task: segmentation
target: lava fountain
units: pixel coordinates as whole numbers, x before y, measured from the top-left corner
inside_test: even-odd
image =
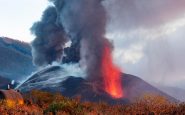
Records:
[[[112,52],[111,49],[109,47],[105,47],[104,49],[102,63],[102,71],[104,86],[104,90],[114,98],[122,98],[124,96],[123,91],[121,77],[121,73],[118,67],[115,66],[112,61],[112,54],[111,56]]]

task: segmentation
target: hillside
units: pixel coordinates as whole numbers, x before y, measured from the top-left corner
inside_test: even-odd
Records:
[[[185,90],[180,88],[175,87],[171,87],[159,85],[155,87],[158,87],[156,88],[162,89],[160,90],[175,98],[181,101],[182,102],[184,102],[185,100]]]
[[[27,92],[32,90],[35,89],[47,91],[52,92],[61,92],[62,95],[69,97],[76,97],[80,96],[83,102],[84,101],[89,101],[96,102],[103,101],[107,102],[111,104],[118,103],[128,103],[133,101],[140,97],[141,97],[146,94],[154,94],[163,96],[172,101],[177,101],[177,100],[154,87],[143,80],[135,76],[127,74],[122,74],[122,80],[124,91],[125,97],[122,99],[114,99],[105,92],[101,88],[97,88],[95,84],[90,83],[83,78],[79,77],[70,76],[66,73],[65,69],[60,67],[61,66],[53,66],[49,68],[47,68],[37,73],[36,73],[32,76],[26,81],[17,89],[19,89],[23,92]]]
[[[31,49],[28,43],[26,43],[11,39],[10,38],[0,37],[0,72],[0,76],[2,76],[9,79],[19,81],[23,79],[25,79],[25,77],[31,74],[35,69],[35,68],[32,63]]]

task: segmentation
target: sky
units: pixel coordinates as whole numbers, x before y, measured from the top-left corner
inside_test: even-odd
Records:
[[[49,3],[48,4],[47,0],[8,0],[0,0],[0,36],[3,36],[12,38],[17,39],[23,41],[29,42],[33,40],[34,38],[35,37],[31,35],[30,30],[31,25],[32,27],[33,22],[38,21],[42,15],[43,10],[47,7]]]
[[[185,0],[178,0],[178,2],[175,0],[107,0],[103,2],[107,12],[107,20],[106,37],[113,41],[114,45],[114,61],[124,72],[138,76],[150,83],[161,84],[169,86],[173,86],[180,87],[185,89],[185,60],[185,38],[184,40],[185,32]],[[0,0],[0,36],[4,36],[28,42],[32,41],[35,37],[30,34],[30,28],[34,22],[39,20],[44,10],[49,4],[46,0],[13,0],[10,2],[7,0]]]

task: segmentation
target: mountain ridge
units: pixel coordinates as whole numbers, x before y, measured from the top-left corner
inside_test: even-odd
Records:
[[[28,43],[17,41],[19,40],[15,40],[8,38],[4,37],[0,37],[0,55],[1,53],[0,60],[0,76],[2,76],[5,78],[7,78],[13,80],[20,81],[24,79],[29,75],[36,69],[32,63],[31,48]]]

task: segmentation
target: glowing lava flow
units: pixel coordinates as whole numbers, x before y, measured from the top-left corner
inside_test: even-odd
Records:
[[[123,96],[122,82],[120,81],[122,81],[120,77],[121,77],[121,73],[119,69],[120,68],[118,68],[113,64],[112,60],[111,49],[108,47],[106,47],[104,51],[104,53],[102,63],[102,71],[104,83],[105,91],[110,94],[113,98],[122,98]]]

